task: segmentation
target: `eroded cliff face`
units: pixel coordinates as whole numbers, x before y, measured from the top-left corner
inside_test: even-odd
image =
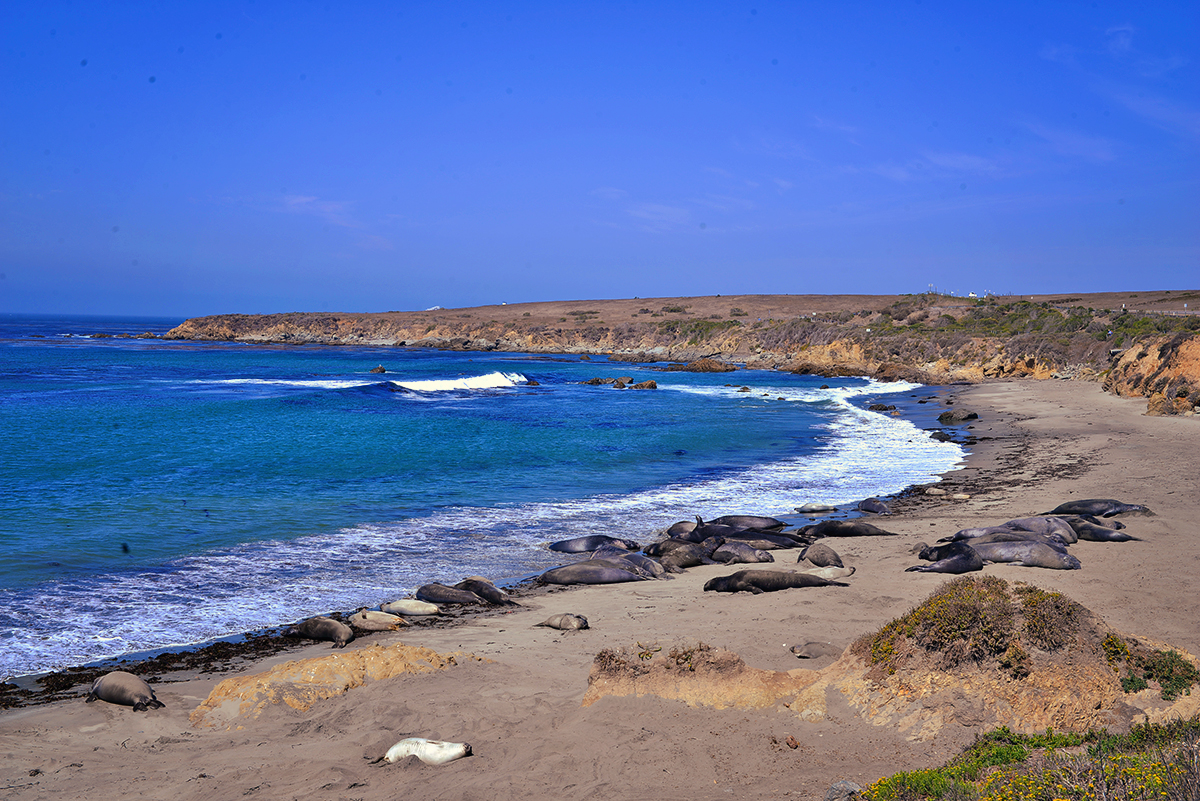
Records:
[[[1119,395],[1149,398],[1148,413],[1156,415],[1171,414],[1186,414],[1193,411],[1200,400],[1200,335],[1181,333],[1170,337],[1161,337],[1143,341],[1122,353],[1103,381],[1105,389]]]
[[[831,376],[859,375],[932,384],[984,381],[999,378],[1066,378],[1099,381],[1112,366],[1113,346],[1154,324],[1178,320],[1029,303],[940,306],[932,300],[908,295],[889,305],[886,298],[841,298],[848,308],[823,307],[821,312],[805,312],[802,303],[816,304],[820,299],[781,296],[795,307],[766,306],[780,300],[772,295],[766,300],[755,298],[706,299],[676,299],[671,303],[633,300],[530,304],[469,309],[349,314],[222,315],[188,320],[165,336],[170,339],[415,347],[461,350],[597,354],[624,361],[691,361],[707,357],[764,368]],[[1174,409],[1179,398],[1193,405],[1200,380],[1197,333],[1189,331],[1152,340],[1139,334],[1121,356],[1104,386],[1123,396],[1162,393]]]

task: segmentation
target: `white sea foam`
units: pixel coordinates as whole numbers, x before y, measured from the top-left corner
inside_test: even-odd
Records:
[[[493,372],[488,374],[447,379],[423,379],[415,380],[368,378],[276,379],[250,378],[193,380],[187,383],[198,385],[260,387],[269,388],[327,389],[334,390],[373,386],[386,379],[395,385],[410,390],[428,392],[489,389],[510,387],[525,383],[526,377],[518,373]]]
[[[526,377],[518,373],[493,372],[485,375],[465,377],[455,379],[399,380],[392,379],[392,383],[409,390],[429,392],[502,388],[515,386],[527,382]]]

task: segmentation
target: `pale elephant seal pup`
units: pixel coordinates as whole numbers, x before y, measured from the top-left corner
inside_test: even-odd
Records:
[[[360,631],[394,631],[407,624],[399,616],[385,612],[369,610],[364,607],[348,618],[351,627]]]
[[[332,641],[335,648],[342,648],[354,639],[354,633],[350,626],[325,616],[316,616],[289,627],[283,632],[283,636],[297,636],[317,640]]]
[[[557,552],[572,553],[585,553],[593,551],[604,545],[614,545],[626,550],[637,551],[641,546],[632,540],[617,538],[604,535],[592,535],[554,542],[549,545],[549,549]]]
[[[590,628],[587,618],[581,615],[564,613],[551,616],[545,621],[534,626],[537,627],[547,627],[565,631],[581,630]]]
[[[537,578],[542,583],[567,585],[576,584],[602,584],[649,580],[650,578],[613,566],[605,561],[584,561],[573,564],[554,568],[546,571]]]
[[[837,511],[837,507],[830,505],[818,503],[807,503],[795,508],[798,513],[827,513]]]
[[[1127,504],[1111,499],[1088,499],[1084,500],[1066,502],[1045,514],[1050,515],[1080,515],[1084,514],[1102,517],[1110,517],[1118,514],[1133,513],[1153,514],[1145,505]]]
[[[809,567],[798,572],[831,580],[847,578],[853,575],[856,571],[856,567]]]
[[[419,600],[437,604],[479,604],[486,603],[484,599],[473,592],[448,586],[436,582],[424,585],[416,591],[415,596]]]
[[[125,671],[114,671],[98,678],[94,681],[90,692],[85,701],[90,703],[98,699],[111,703],[133,707],[134,711],[162,708],[166,705],[156,699],[153,689],[141,678]]]
[[[806,561],[818,567],[844,567],[840,556],[830,547],[820,542],[816,542],[806,548],[800,555],[797,561]]]
[[[842,582],[833,581],[802,573],[762,570],[743,570],[730,575],[711,579],[703,587],[704,591],[729,592],[740,592],[745,591],[756,594],[793,588],[836,586],[850,586]]]
[[[805,643],[792,646],[790,650],[797,658],[806,659],[816,659],[833,656],[834,657],[841,655],[844,649],[838,647],[828,642],[810,641]]]
[[[767,551],[754,547],[749,543],[733,540],[729,540],[717,548],[713,553],[711,558],[715,561],[730,564],[775,562],[774,557]]]
[[[919,550],[919,558],[931,561],[930,565],[918,565],[907,568],[905,572],[923,572],[957,574],[983,570],[983,559],[977,551],[964,541],[957,541],[944,545],[929,547],[921,543],[915,550]]]
[[[709,522],[713,524],[726,525],[743,529],[750,529],[758,531],[776,531],[785,528],[788,524],[784,521],[771,517],[748,515],[724,515]]]
[[[871,497],[860,501],[857,505],[857,510],[865,512],[880,515],[892,515],[890,507],[880,499],[875,497]]]
[[[455,589],[471,592],[493,605],[519,605],[514,601],[510,600],[504,592],[489,581],[476,578],[468,578],[454,585]]]
[[[433,603],[412,599],[402,599],[381,605],[381,610],[394,615],[413,616],[440,615],[440,608]]]
[[[389,749],[383,758],[388,762],[394,763],[409,756],[416,756],[421,762],[431,765],[441,765],[473,754],[470,744],[429,740],[425,738],[414,737],[401,740]]]

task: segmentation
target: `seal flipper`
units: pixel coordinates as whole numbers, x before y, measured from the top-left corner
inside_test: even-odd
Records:
[[[98,697],[94,691],[93,691],[88,694],[85,700],[86,703],[91,703],[97,700]]]

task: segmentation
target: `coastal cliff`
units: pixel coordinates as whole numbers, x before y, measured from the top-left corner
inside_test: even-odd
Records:
[[[1200,388],[1200,317],[1187,310],[1188,299],[1200,299],[1200,291],[966,298],[941,295],[728,296],[531,303],[407,312],[341,313],[228,314],[190,319],[165,335],[169,339],[304,344],[389,346],[513,352],[602,354],[615,361],[691,361],[707,357],[754,367],[827,375],[861,375],[932,383],[975,382],[1004,377],[1063,378],[1105,381],[1106,389],[1125,396],[1165,393],[1194,405]]]

